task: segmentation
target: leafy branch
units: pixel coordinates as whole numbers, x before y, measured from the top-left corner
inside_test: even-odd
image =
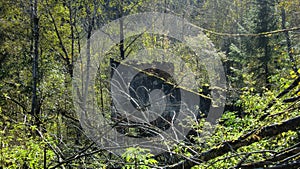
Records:
[[[297,117],[287,120],[281,123],[274,124],[267,126],[266,126],[253,130],[246,134],[235,140],[226,141],[211,149],[205,152],[203,152],[196,156],[196,157],[201,164],[202,161],[202,163],[223,155],[234,150],[236,150],[242,147],[250,145],[253,143],[257,142],[265,138],[271,137],[291,130],[292,131],[296,131],[300,128],[299,123],[300,125],[300,116],[297,116]],[[195,162],[189,161],[183,164],[185,168],[188,168],[192,166],[197,165]],[[281,156],[284,157],[284,155]]]

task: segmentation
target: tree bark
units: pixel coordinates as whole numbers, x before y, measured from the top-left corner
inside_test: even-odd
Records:
[[[39,109],[37,92],[38,78],[39,80],[38,73],[38,68],[39,50],[38,52],[39,44],[39,24],[38,11],[37,7],[38,1],[36,0],[32,0],[31,3],[31,12],[32,32],[32,44],[31,48],[33,61],[32,64],[32,76],[33,80],[32,93],[32,101],[31,114],[36,118],[38,118]]]
[[[119,20],[120,36],[120,42],[119,46],[120,56],[123,61],[125,58],[124,42],[124,37],[123,22],[123,2],[122,0],[120,1],[119,10]]]

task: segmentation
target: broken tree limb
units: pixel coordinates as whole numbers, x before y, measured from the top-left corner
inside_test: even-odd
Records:
[[[268,126],[262,127],[252,131],[236,140],[234,140],[226,141],[211,149],[207,151],[200,153],[197,157],[199,162],[203,162],[208,161],[215,158],[223,155],[234,150],[236,150],[244,146],[247,146],[259,141],[264,138],[275,136],[284,132],[286,132],[290,130],[295,131],[299,129],[300,127],[300,116],[297,116],[297,117],[287,120],[281,123],[273,124]],[[196,163],[189,161],[188,161],[183,164],[184,168],[188,168],[192,166],[196,165]]]

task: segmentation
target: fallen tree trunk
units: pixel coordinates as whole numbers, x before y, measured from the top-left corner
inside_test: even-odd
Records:
[[[235,140],[226,141],[215,147],[205,152],[200,153],[196,158],[198,163],[202,163],[223,155],[231,151],[236,150],[241,147],[250,145],[253,143],[257,142],[262,139],[278,135],[279,134],[289,131],[289,130],[294,131],[298,130],[300,126],[300,116],[297,116],[297,117],[287,120],[281,123],[271,125],[259,128],[250,132],[245,135],[241,136],[239,139]],[[184,165],[179,167],[189,168],[198,164],[194,161],[187,161],[181,165]]]

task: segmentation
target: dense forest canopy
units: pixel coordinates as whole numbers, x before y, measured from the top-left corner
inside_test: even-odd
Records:
[[[0,168],[285,168],[300,168],[300,162],[300,16],[300,0],[155,0],[108,0],[0,0]],[[147,149],[141,141],[150,140],[159,136],[163,137],[160,145],[149,144]],[[121,144],[116,138],[125,138],[135,140],[140,144],[129,145]],[[124,117],[123,111],[131,112],[134,117]],[[155,112],[145,117],[138,113]],[[171,140],[166,139],[168,134],[172,135]],[[112,131],[118,135],[106,134]],[[184,112],[192,115],[181,116]],[[115,145],[108,148],[106,144]],[[160,151],[152,150],[160,147]]]

